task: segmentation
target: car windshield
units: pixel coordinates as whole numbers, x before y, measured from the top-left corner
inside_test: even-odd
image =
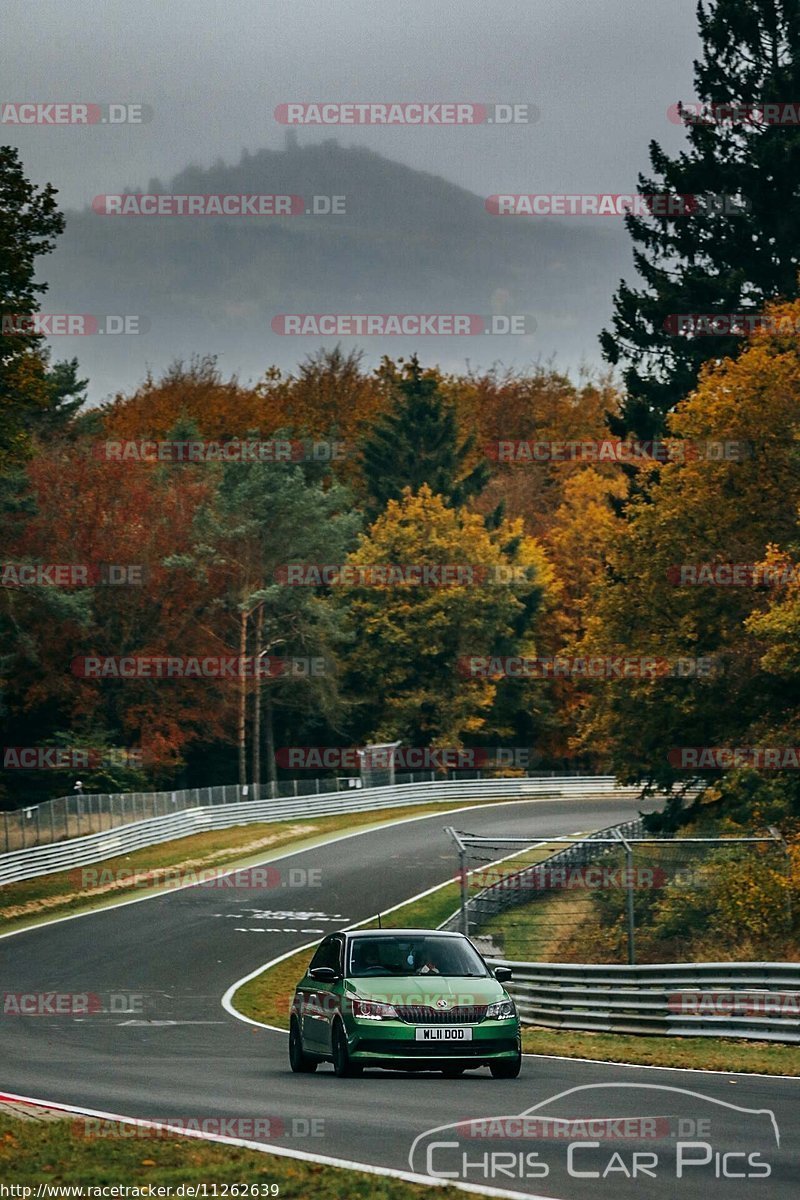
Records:
[[[395,937],[362,936],[351,941],[349,975],[353,977],[433,975],[454,977],[475,976],[487,977],[487,971],[481,959],[471,945],[465,939],[428,935],[411,936],[404,935]]]

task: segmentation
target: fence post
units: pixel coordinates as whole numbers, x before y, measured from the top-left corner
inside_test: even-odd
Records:
[[[454,827],[444,827],[444,831],[454,840],[458,848],[459,864],[461,928],[463,933],[468,936],[469,932],[468,893],[468,875],[466,863],[466,848]]]
[[[615,829],[616,835],[624,846],[626,859],[626,894],[628,954],[628,965],[635,966],[635,927],[634,902],[633,853],[632,847],[619,831]]]

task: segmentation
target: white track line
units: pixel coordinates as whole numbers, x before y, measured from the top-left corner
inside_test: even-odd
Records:
[[[0,1103],[6,1102],[25,1103],[67,1113],[101,1118],[128,1125],[159,1130],[174,1128],[176,1136],[194,1138],[248,1149],[267,1154],[377,1175],[435,1187],[452,1187],[468,1193],[508,1198],[512,1200],[557,1200],[555,1198],[485,1186],[475,1185],[337,1158],[279,1147],[252,1140],[170,1126],[169,1121],[151,1121],[103,1111],[80,1107],[9,1093],[0,1093]]]

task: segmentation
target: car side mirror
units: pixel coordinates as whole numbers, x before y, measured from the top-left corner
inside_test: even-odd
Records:
[[[321,967],[312,968],[309,972],[310,977],[316,981],[321,982],[334,982],[339,977],[333,968],[321,966]]]
[[[502,983],[509,981],[513,978],[513,972],[511,968],[503,966],[500,966],[494,969],[494,975],[497,980]]]

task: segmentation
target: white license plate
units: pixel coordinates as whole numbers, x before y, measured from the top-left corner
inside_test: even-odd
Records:
[[[472,1040],[473,1029],[466,1027],[418,1027],[415,1032],[416,1041],[468,1041]]]

